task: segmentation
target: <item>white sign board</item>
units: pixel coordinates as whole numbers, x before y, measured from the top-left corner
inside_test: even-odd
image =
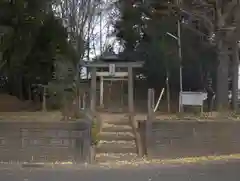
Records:
[[[181,101],[180,104],[182,105],[197,106],[203,106],[203,102],[206,98],[207,100],[207,93],[201,92],[181,92],[180,97],[181,95],[180,100]]]
[[[115,64],[109,64],[109,76],[114,76],[115,74],[115,68],[116,70]]]

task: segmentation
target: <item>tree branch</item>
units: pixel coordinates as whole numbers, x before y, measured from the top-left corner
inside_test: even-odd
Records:
[[[225,25],[225,23],[228,17],[232,15],[234,11],[233,12],[234,8],[238,5],[238,0],[231,0],[233,1],[229,2],[224,10],[224,14],[223,12],[222,16],[218,17],[221,19],[219,19],[219,23],[221,23],[221,25]]]
[[[1,63],[0,64],[0,71],[3,67],[7,62],[7,60],[6,60]]]

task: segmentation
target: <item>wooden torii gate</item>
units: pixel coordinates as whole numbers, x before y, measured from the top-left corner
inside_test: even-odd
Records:
[[[97,94],[96,96],[97,88],[97,76],[100,77],[100,104],[102,103],[103,99],[103,85],[104,77],[109,77],[114,78],[119,80],[123,80],[124,77],[127,77],[128,85],[128,109],[129,115],[134,115],[134,99],[133,86],[134,88],[133,81],[133,68],[140,68],[143,66],[143,62],[127,62],[121,61],[118,59],[118,61],[113,61],[117,59],[116,55],[110,55],[105,57],[98,61],[90,62],[84,62],[80,65],[90,70],[91,74],[91,78],[90,99],[90,108],[92,113],[96,113],[96,104]],[[108,71],[98,71],[99,68],[103,68],[107,69],[108,67]],[[127,69],[127,71],[117,71],[118,68]],[[104,80],[108,80],[110,79],[106,79]]]

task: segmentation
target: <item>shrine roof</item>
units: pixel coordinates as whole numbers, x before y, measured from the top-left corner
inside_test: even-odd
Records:
[[[107,52],[102,55],[102,56],[95,60],[90,62],[91,61],[87,61],[81,62],[81,66],[88,67],[100,67],[104,68],[105,67],[109,67],[110,64],[115,64],[116,67],[134,67],[132,68],[142,67],[144,63],[140,61],[132,61],[128,60],[123,57],[122,57],[110,52]]]

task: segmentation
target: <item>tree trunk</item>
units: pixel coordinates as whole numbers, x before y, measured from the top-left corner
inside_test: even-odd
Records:
[[[28,100],[32,100],[32,95],[31,84],[29,82],[28,87]]]
[[[226,44],[221,40],[220,39],[217,46],[218,48],[218,58],[217,77],[217,88],[216,92],[217,104],[217,109],[218,111],[223,110],[227,110],[228,108],[228,77],[229,61],[228,48]]]
[[[18,89],[19,93],[18,91],[19,99],[22,100],[24,99],[23,96],[24,98],[23,93],[23,76],[20,74],[18,78],[17,78],[19,82],[18,83]]]
[[[238,46],[236,42],[235,42],[233,46],[233,52],[232,56],[233,56],[232,62],[233,60],[232,71],[232,107],[234,111],[236,111],[238,107],[238,75],[239,71],[238,73],[239,61],[239,55]]]
[[[47,111],[46,104],[46,87],[44,84],[43,88],[42,101],[42,111],[45,112]]]

